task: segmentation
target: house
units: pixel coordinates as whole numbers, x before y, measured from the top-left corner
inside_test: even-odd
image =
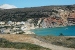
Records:
[[[6,22],[0,21],[0,25],[4,25],[5,23]]]
[[[5,33],[3,34],[10,33],[10,29],[2,28],[1,30],[0,28],[0,33]]]
[[[8,20],[7,25],[14,25],[15,23],[11,21],[9,21]]]

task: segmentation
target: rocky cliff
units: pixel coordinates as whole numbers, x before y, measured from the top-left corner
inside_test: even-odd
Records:
[[[8,9],[0,9],[0,21],[6,21],[4,22],[9,21],[27,21],[28,19],[32,19],[31,23],[34,23],[35,26],[44,27],[45,28],[50,27],[63,26],[70,25],[74,25],[75,23],[75,5],[62,5],[60,6],[46,6],[36,7],[26,8],[22,8]]]

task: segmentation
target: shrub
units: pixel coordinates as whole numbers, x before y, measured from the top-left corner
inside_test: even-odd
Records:
[[[9,48],[14,48],[21,49],[34,50],[39,50],[44,49],[42,50],[46,49],[44,50],[50,50],[50,49],[42,47],[43,46],[39,46],[34,44],[26,43],[14,42],[9,42],[8,40],[1,38],[0,39],[0,47]]]
[[[59,37],[60,36],[64,36],[63,33],[60,33]]]

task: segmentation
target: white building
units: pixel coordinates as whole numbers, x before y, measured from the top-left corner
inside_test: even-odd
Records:
[[[2,21],[1,20],[0,25],[4,25],[6,23]]]

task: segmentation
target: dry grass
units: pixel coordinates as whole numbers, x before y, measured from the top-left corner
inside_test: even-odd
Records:
[[[12,41],[12,42],[26,42],[27,43],[37,44],[37,45],[43,46],[43,47],[49,48],[53,50],[72,50],[72,48],[65,48],[65,47],[60,47],[61,46],[53,45],[51,44],[53,41],[55,44],[56,42],[66,42],[66,43],[68,42],[69,43],[71,39],[69,39],[69,37],[63,37],[63,36],[62,37],[61,36],[60,37],[54,37],[54,36],[44,36],[44,37],[41,37],[41,36],[35,36],[35,35],[23,35],[23,34],[0,34],[0,38],[4,38],[10,41]],[[46,42],[48,41],[48,42],[51,42],[48,44]],[[75,50],[74,48],[73,50]],[[34,38],[34,37],[36,37]],[[46,40],[44,41],[44,40]],[[58,48],[59,47],[59,49]],[[68,41],[67,40],[68,40]],[[46,42],[45,41],[46,41]],[[67,42],[66,41],[67,41]]]
[[[25,49],[20,49],[8,48],[0,48],[0,50],[27,50]]]
[[[41,38],[45,39],[46,41],[55,45],[64,46],[64,47],[75,48],[75,37],[71,37],[67,36],[69,37],[65,36],[42,36]]]
[[[30,43],[34,43],[34,41],[32,39],[34,38],[32,36],[34,35],[30,35],[20,34],[0,34],[0,38],[4,38],[10,41],[15,42],[25,42]]]
[[[38,45],[32,44],[30,43],[35,43],[33,42],[37,41],[34,37],[33,39],[33,35],[21,35],[17,34],[13,35],[9,34],[0,34],[0,38],[1,38],[0,44],[1,46],[0,47],[4,47],[5,48],[0,48],[0,50],[4,50],[2,49],[7,50],[19,50],[19,49],[21,50],[25,49],[24,50],[26,49],[27,50],[51,50],[47,48],[45,48],[43,47]],[[14,48],[18,48],[18,49],[14,49]],[[12,42],[11,43],[11,41],[12,41]],[[28,42],[27,43],[27,41],[28,41]],[[23,42],[23,43],[22,44],[22,42]],[[26,43],[25,44],[25,42],[26,42]]]

